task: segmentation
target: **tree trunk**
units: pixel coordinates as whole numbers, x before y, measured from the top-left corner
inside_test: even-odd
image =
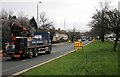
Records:
[[[116,38],[115,43],[113,49],[114,52],[116,52],[117,45],[118,39],[118,35],[116,33]]]
[[[102,34],[101,37],[101,41],[104,42],[104,34]]]

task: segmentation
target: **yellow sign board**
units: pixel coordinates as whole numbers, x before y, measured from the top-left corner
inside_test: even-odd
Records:
[[[75,42],[74,44],[74,48],[77,49],[81,48],[82,47],[83,49],[83,43],[81,42]]]

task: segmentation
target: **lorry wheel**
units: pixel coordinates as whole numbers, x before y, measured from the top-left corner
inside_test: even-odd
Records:
[[[31,48],[29,51],[28,57],[31,59],[33,56],[33,52]]]
[[[50,45],[48,48],[47,54],[51,54],[51,51],[52,49]]]
[[[34,56],[37,57],[38,56],[38,52],[35,52]]]
[[[34,57],[37,57],[38,56],[38,52],[37,49],[34,49]]]

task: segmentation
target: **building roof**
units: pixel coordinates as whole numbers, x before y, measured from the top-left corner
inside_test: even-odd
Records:
[[[63,30],[56,30],[56,32],[58,32],[60,34],[65,34],[67,33]]]

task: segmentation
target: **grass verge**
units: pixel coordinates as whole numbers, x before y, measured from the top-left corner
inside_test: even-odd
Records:
[[[95,42],[90,44],[84,47],[83,52],[82,50],[78,50],[74,52],[69,54],[69,55],[63,57],[49,63],[43,65],[39,67],[35,68],[32,70],[30,70],[20,75],[118,75],[118,51],[120,51],[120,42],[118,45],[117,52],[112,52],[113,43],[111,42],[106,42],[102,43],[102,42],[97,41]]]

